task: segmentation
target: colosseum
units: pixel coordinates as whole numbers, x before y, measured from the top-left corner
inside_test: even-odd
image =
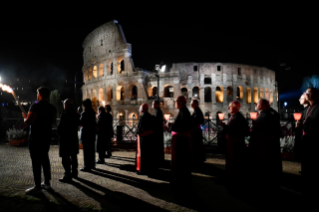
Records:
[[[86,37],[83,44],[84,51],[83,55],[84,59],[83,73],[85,85],[82,86],[83,99],[89,98],[93,101],[95,106],[106,104],[111,104],[113,109],[113,115],[116,119],[133,120],[137,120],[139,116],[138,110],[141,103],[151,103],[156,97],[158,88],[161,101],[161,107],[164,114],[171,114],[172,117],[176,116],[178,111],[174,106],[174,99],[180,95],[184,95],[187,99],[189,103],[193,97],[199,99],[201,109],[206,115],[210,114],[214,119],[217,112],[223,112],[228,115],[227,108],[230,102],[234,100],[239,100],[242,104],[242,111],[244,115],[248,116],[249,112],[254,110],[254,104],[261,98],[265,98],[269,100],[272,107],[278,111],[278,97],[277,88],[275,80],[275,72],[266,68],[248,65],[228,63],[218,63],[214,62],[202,63],[191,62],[170,64],[172,65],[163,66],[158,72],[159,80],[159,89],[155,72],[141,69],[135,67],[132,57],[132,49],[131,44],[127,43],[121,26],[115,21],[111,21],[97,28]]]

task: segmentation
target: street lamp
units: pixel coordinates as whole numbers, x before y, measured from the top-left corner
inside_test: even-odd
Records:
[[[159,64],[155,65],[155,71],[156,71],[155,75],[157,79],[157,100],[160,101],[159,92],[159,77],[160,79],[159,75],[159,71],[161,72],[165,72],[166,68],[166,65],[162,63],[161,64],[157,65]]]

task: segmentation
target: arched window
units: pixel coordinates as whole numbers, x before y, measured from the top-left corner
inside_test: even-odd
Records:
[[[240,86],[237,87],[237,92],[236,99],[241,99],[239,100],[243,99],[243,88]]]
[[[93,89],[92,92],[92,99],[94,98],[98,98],[97,97],[96,89]]]
[[[104,101],[104,95],[103,90],[101,87],[99,90],[99,101]]]
[[[262,88],[260,88],[260,98],[264,98],[264,89]]]
[[[256,86],[254,89],[254,94],[253,95],[254,99],[254,103],[257,103],[259,98],[258,97],[258,89]]]
[[[228,86],[227,89],[227,93],[226,91],[227,95],[227,100],[232,100],[233,98],[233,87],[232,86]]]
[[[217,86],[216,89],[215,93],[216,97],[216,102],[223,102],[223,88],[221,86]]]
[[[102,62],[99,67],[99,75],[100,77],[104,76],[104,65]]]
[[[138,117],[137,113],[133,113],[135,112],[131,113],[130,113],[128,117],[129,120],[128,121],[130,122],[128,123],[130,127],[133,127],[138,121]]]
[[[124,90],[123,86],[119,86],[117,87],[117,91],[116,100],[119,101],[124,100]]]
[[[212,91],[210,87],[205,87],[204,92],[204,102],[212,102]]]
[[[93,79],[92,78],[92,69],[90,67],[89,72],[89,80]]]
[[[195,86],[194,88],[193,86],[192,93],[193,98],[201,99],[200,98],[200,92],[198,91],[200,91],[199,87]]]
[[[173,86],[169,85],[165,87],[164,90],[164,97],[174,97],[174,90]]]
[[[107,70],[109,74],[109,75],[113,75],[113,62],[111,61],[109,61],[107,66]]]
[[[113,97],[113,92],[111,87],[110,86],[107,90],[107,101],[112,101]]]
[[[274,91],[270,90],[270,104],[273,104],[273,92]]]
[[[119,74],[124,73],[125,68],[124,65],[124,61],[121,57],[119,60],[118,58],[118,73],[121,73]]]
[[[265,97],[268,101],[269,99],[269,91],[267,87],[265,90]]]
[[[187,100],[188,96],[188,89],[184,87],[181,89],[182,96],[183,95]]]
[[[137,91],[137,87],[134,85],[131,89],[131,100],[137,100],[137,96],[138,92]]]
[[[246,103],[251,103],[251,90],[248,86],[246,89]]]
[[[204,84],[212,84],[212,82],[211,77],[205,77],[204,80]]]
[[[96,78],[97,78],[97,66],[94,66],[93,71],[93,77]]]

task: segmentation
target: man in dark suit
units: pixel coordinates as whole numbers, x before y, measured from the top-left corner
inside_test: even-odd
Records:
[[[154,134],[154,138],[156,141],[154,144],[154,150],[155,150],[154,154],[156,154],[155,159],[156,157],[156,162],[155,162],[158,167],[163,164],[165,159],[164,150],[164,144],[163,131],[163,127],[164,121],[163,123],[164,118],[163,117],[163,113],[161,109],[160,108],[158,99],[152,102],[152,107],[154,110],[153,116],[154,116],[156,122],[155,123]]]
[[[58,180],[62,182],[70,182],[72,178],[76,178],[78,174],[78,169],[77,171],[78,165],[77,155],[79,152],[79,148],[78,133],[79,121],[80,115],[74,111],[73,106],[73,100],[67,99],[63,101],[64,111],[61,116],[59,125],[57,129],[59,136],[59,154],[62,159],[62,164],[65,170],[64,177]]]

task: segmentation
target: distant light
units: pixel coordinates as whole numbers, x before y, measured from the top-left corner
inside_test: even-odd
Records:
[[[1,81],[1,76],[0,78],[0,83]]]
[[[287,102],[284,102],[284,106],[287,106]]]
[[[161,72],[165,72],[166,69],[166,65],[163,65],[161,68],[160,72],[161,70]]]
[[[198,97],[198,95],[196,94],[193,96]]]
[[[8,107],[8,102],[7,105]]]

